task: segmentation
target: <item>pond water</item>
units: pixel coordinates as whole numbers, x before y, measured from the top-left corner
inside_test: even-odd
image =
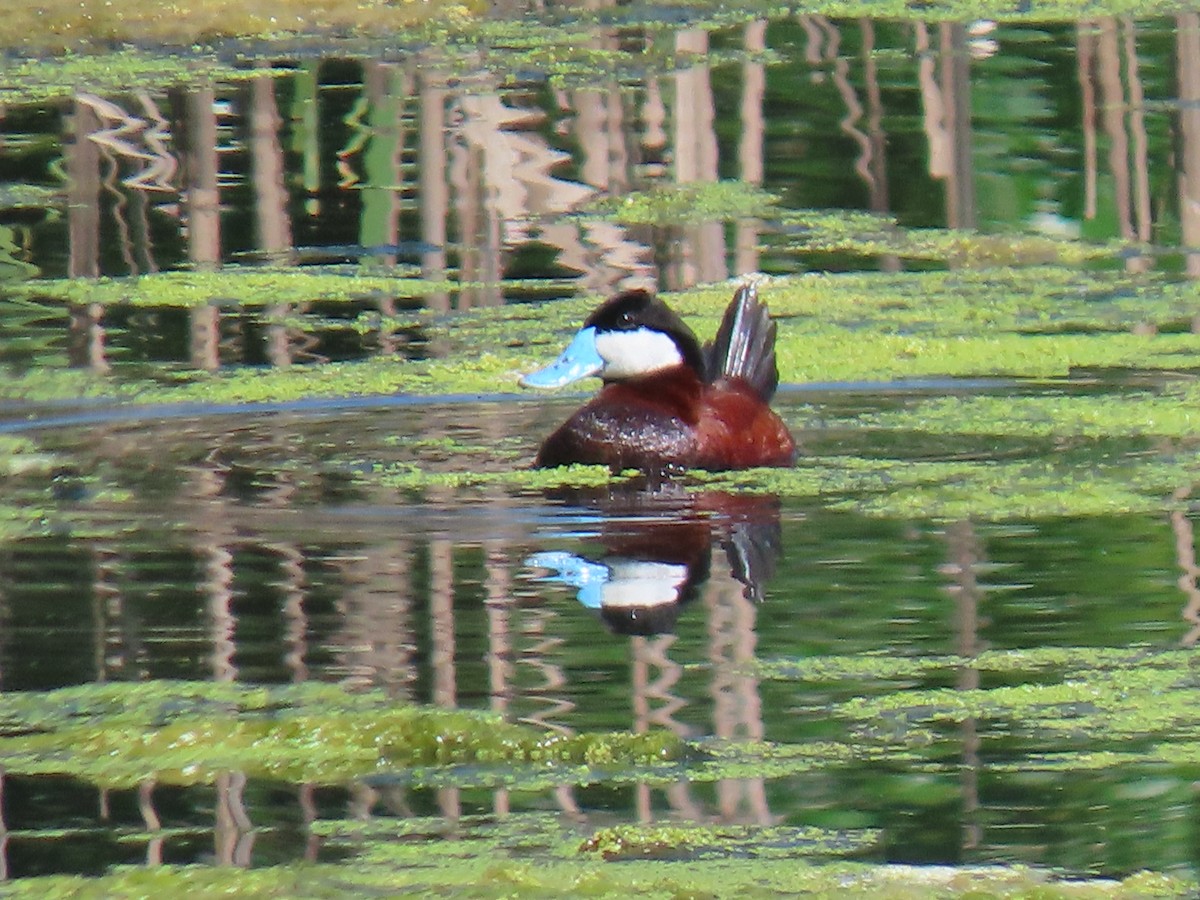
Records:
[[[665,730],[705,748],[725,741],[807,748],[809,765],[673,780],[602,778],[517,790],[456,776],[300,782],[230,771],[199,783],[146,774],[136,788],[3,758],[2,875],[99,874],[121,863],[196,862],[248,866],[354,858],[358,844],[320,823],[419,822],[427,837],[550,813],[581,837],[604,825],[664,822],[787,827],[794,857],[901,863],[1029,863],[1080,875],[1126,876],[1143,868],[1197,875],[1195,714],[1124,730],[1087,717],[1110,701],[1102,693],[929,714],[953,693],[1142,680],[1130,661],[1187,672],[1200,621],[1190,480],[1173,484],[1158,506],[1034,515],[1002,510],[1005,484],[983,488],[953,515],[872,506],[911,465],[1045,463],[1065,495],[1095,473],[1193,458],[1195,436],[947,433],[877,423],[933,401],[1128,399],[1170,388],[1178,373],[1125,371],[1102,378],[785,384],[774,403],[811,458],[895,464],[878,480],[809,491],[533,487],[486,479],[523,467],[580,397],[516,397],[509,381],[485,395],[338,392],[326,399],[160,403],[156,390],[271,369],[392,360],[397,367],[447,354],[417,310],[454,318],[473,307],[593,297],[638,284],[674,291],[743,274],[957,269],[984,264],[1039,265],[1065,237],[1100,291],[1120,271],[1123,300],[1144,285],[1183,282],[1196,272],[1200,17],[1010,26],[841,21],[812,16],[685,30],[616,25],[592,34],[592,57],[478,56],[396,49],[321,54],[305,46],[257,52],[259,77],[128,85],[6,100],[0,121],[0,353],[12,383],[0,408],[0,438],[26,440],[0,485],[0,687],[9,695],[83,685],[169,679],[252,685],[331,683],[435,707],[485,710],[556,733]],[[90,298],[89,279],[177,272],[231,275],[200,305],[153,281],[124,300]],[[326,279],[302,300],[242,294],[238,275],[286,269]],[[406,281],[344,297],[328,285],[361,274]]]

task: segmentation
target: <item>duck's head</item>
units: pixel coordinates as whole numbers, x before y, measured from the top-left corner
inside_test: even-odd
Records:
[[[647,375],[681,365],[691,367],[702,380],[705,374],[704,356],[693,332],[665,303],[643,290],[630,290],[617,295],[604,303],[593,312],[561,355],[548,366],[520,378],[521,386],[537,388],[556,388],[595,374],[606,382],[620,381]]]

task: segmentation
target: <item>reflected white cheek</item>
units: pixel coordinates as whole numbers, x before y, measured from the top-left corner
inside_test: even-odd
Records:
[[[686,580],[687,572],[686,566],[642,561],[620,561],[610,564],[611,570],[610,578],[602,587],[602,606],[611,607],[644,608],[677,602],[680,598],[680,589]]]
[[[595,340],[596,350],[606,363],[601,375],[604,379],[617,380],[640,376],[680,364],[683,359],[673,339],[663,333],[642,328],[632,331],[598,333]]]

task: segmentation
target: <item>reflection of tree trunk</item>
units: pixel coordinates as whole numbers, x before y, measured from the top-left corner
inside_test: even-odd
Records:
[[[979,607],[983,591],[976,578],[976,571],[982,560],[982,551],[972,525],[964,521],[951,526],[946,530],[947,562],[941,569],[950,581],[946,588],[955,603],[958,640],[957,653],[964,663],[959,670],[956,685],[960,690],[977,690],[980,685],[980,671],[970,663],[983,649],[979,636],[980,625]],[[974,849],[980,845],[982,836],[979,795],[980,743],[977,724],[973,717],[962,722],[962,763],[961,768],[963,831],[963,849]]]
[[[383,687],[391,697],[412,701],[415,697],[414,686],[417,668],[415,664],[416,640],[413,619],[413,549],[408,541],[397,541],[364,548],[343,571],[346,583],[338,603],[340,630],[335,641],[341,652],[341,664],[346,672],[345,683],[352,688]]]
[[[109,622],[122,623],[122,593],[116,582],[120,555],[118,551],[110,547],[97,546],[92,550],[93,570],[92,592],[93,596],[93,616],[95,680],[99,683],[107,681],[110,662],[115,662],[115,668],[120,668],[127,658],[120,628],[114,629],[118,637],[110,641]]]
[[[1150,241],[1151,223],[1148,146],[1145,122],[1144,95],[1136,49],[1136,25],[1131,19],[1123,18],[1122,25],[1124,36],[1124,51],[1129,90],[1129,127],[1133,143],[1131,163],[1133,178],[1135,233],[1139,241]],[[1149,261],[1141,258],[1142,264]]]
[[[683,668],[670,658],[668,651],[677,638],[668,634],[650,638],[634,637],[630,645],[633,654],[632,677],[633,702],[635,717],[633,731],[640,733],[648,731],[653,724],[665,728],[681,736],[687,737],[690,728],[675,719],[675,714],[686,705],[686,701],[672,691],[682,676]],[[654,679],[651,672],[656,669],[660,674]]]
[[[609,83],[598,89],[582,89],[569,94],[576,113],[574,124],[575,137],[581,159],[580,178],[586,184],[619,196],[628,186],[628,154],[624,143],[623,122],[624,113],[621,101],[621,92],[617,84]],[[616,49],[615,39],[607,38],[598,42],[602,49]]]
[[[876,212],[888,212],[889,202],[886,163],[886,135],[882,127],[883,108],[877,61],[874,52],[875,37],[873,20],[861,18],[860,27],[863,37],[862,56],[863,60],[867,119],[866,133],[869,144],[867,165],[869,176],[866,180],[871,189],[870,198],[870,209]]]
[[[827,21],[824,16],[805,15],[798,15],[798,20],[806,36],[804,52],[804,61],[811,68],[816,68],[822,66],[825,60],[823,49],[825,42],[825,34],[821,26]],[[824,77],[813,73],[809,75],[814,83]]]
[[[1149,241],[1151,232],[1148,142],[1145,126],[1144,97],[1136,48],[1136,34],[1132,21],[1106,18],[1094,24],[1094,56],[1089,50],[1088,59],[1094,66],[1100,91],[1101,122],[1109,141],[1109,168],[1113,179],[1116,211],[1119,233],[1122,238]],[[1148,267],[1150,261],[1144,257],[1134,257],[1127,261],[1127,268],[1140,271]],[[1085,95],[1085,117],[1089,112],[1087,102],[1095,103],[1095,98]],[[1128,81],[1128,98],[1122,78],[1123,70]],[[1089,205],[1089,213],[1095,214],[1095,198]],[[1090,189],[1095,192],[1095,175],[1093,171]],[[1094,155],[1094,136],[1091,151]]]
[[[1182,645],[1189,647],[1195,646],[1200,639],[1200,589],[1197,585],[1197,579],[1200,574],[1196,559],[1194,527],[1192,521],[1184,512],[1176,510],[1169,515],[1174,539],[1176,565],[1180,572],[1176,583],[1186,599],[1181,615],[1185,622],[1191,623],[1191,627],[1181,640]],[[1189,497],[1190,489],[1184,488],[1174,493],[1174,499],[1178,501]]]
[[[947,225],[952,228],[974,228],[977,222],[972,149],[972,132],[970,112],[970,56],[967,45],[967,31],[962,23],[939,23],[941,46],[941,93],[945,99],[946,125],[952,148],[952,166],[947,182]]]
[[[875,182],[872,140],[858,127],[864,111],[849,77],[850,67],[849,60],[839,52],[841,37],[838,27],[823,16],[815,18],[829,38],[826,47],[827,60],[831,65],[833,83],[846,109],[846,114],[839,122],[839,128],[858,146],[858,154],[854,164],[854,170],[867,186],[872,209],[876,209],[879,187]],[[864,57],[870,52],[873,33],[869,28],[863,28]]]
[[[675,635],[666,634],[648,638],[639,636],[631,638],[629,646],[632,654],[631,684],[634,718],[632,730],[636,733],[646,733],[654,725],[665,728],[685,738],[691,729],[674,718],[675,714],[686,705],[686,700],[672,692],[684,673],[682,667],[670,658],[669,650],[676,640]],[[666,788],[668,802],[675,812],[690,820],[698,820],[701,816],[700,808],[691,797],[686,782]],[[639,782],[635,791],[635,809],[640,822],[650,822],[652,817],[649,786]],[[656,668],[660,674],[655,679],[651,673]]]
[[[368,62],[366,66],[367,92],[371,110],[371,135],[364,161],[366,180],[363,190],[363,205],[360,241],[364,246],[395,245],[400,242],[400,198],[404,180],[403,159],[406,135],[404,112],[413,87],[411,73],[392,65]],[[379,331],[380,352],[385,355],[397,352],[403,341],[390,329],[383,327]],[[379,299],[379,311],[384,318],[393,317],[396,312],[395,297],[385,296]],[[397,264],[397,254],[389,252],[375,257],[379,263],[391,267]]]
[[[510,563],[500,541],[489,541],[484,543],[485,586],[488,629],[488,658],[490,707],[493,712],[508,719],[513,693],[513,653],[510,617]],[[494,811],[501,815],[509,813],[509,796],[506,790],[496,790],[494,797]]]
[[[458,787],[446,787],[437,789],[436,796],[440,814],[449,824],[457,823],[462,816],[461,791]]]
[[[148,213],[150,206],[146,190],[139,190],[134,193],[131,216],[135,244],[140,250],[139,254],[140,259],[139,264],[142,271],[152,273],[159,271],[159,267],[154,257],[153,239]]]
[[[217,147],[217,123],[215,109],[215,90],[210,86],[192,89],[187,94],[187,131],[188,137],[185,197],[189,258],[197,269],[213,269],[220,262],[220,201],[218,184],[219,166]]]
[[[971,139],[969,64],[965,25],[946,23],[939,24],[940,45],[936,60],[930,51],[930,38],[926,23],[916,23],[916,48],[919,56],[918,77],[923,106],[923,123],[929,145],[929,171],[932,178],[946,180],[946,223],[953,228],[972,228],[976,223],[976,217]],[[940,79],[936,72],[940,62]]]
[[[952,171],[952,160],[953,148],[947,128],[946,104],[937,77],[937,59],[932,51],[928,27],[923,21],[915,24],[915,47],[918,58],[918,81],[922,102],[922,121],[928,144],[928,169],[931,177],[939,180],[948,178]]]
[[[645,100],[642,107],[641,119],[643,128],[640,140],[641,145],[645,150],[657,152],[666,147],[668,141],[665,130],[666,118],[666,111],[659,79],[651,76],[647,81],[645,91]]]
[[[371,816],[372,811],[379,798],[379,793],[368,784],[361,782],[354,782],[349,789],[350,796],[347,809],[348,817],[357,820],[368,820]]]
[[[304,607],[306,580],[304,567],[305,559],[302,550],[293,544],[279,542],[269,545],[269,549],[278,554],[284,578],[280,585],[284,598],[282,612],[284,623],[285,664],[291,673],[293,684],[308,681],[307,657],[308,647],[307,643],[308,621]]]
[[[1097,186],[1098,176],[1097,153],[1097,127],[1096,90],[1093,77],[1095,36],[1095,22],[1081,22],[1076,27],[1076,48],[1077,70],[1081,91],[1081,106],[1084,176],[1084,217],[1088,220],[1095,219],[1097,212]]]
[[[1194,278],[1200,276],[1200,13],[1190,12],[1176,15],[1176,62],[1179,104],[1178,118],[1179,200],[1178,204],[1184,246],[1187,250],[1187,273]]]
[[[219,774],[216,779],[216,822],[214,830],[215,853],[218,864],[227,866],[248,867],[251,861],[251,853],[255,837],[252,824],[245,807],[244,791],[247,777],[241,772],[234,771]]]
[[[675,73],[674,158],[675,177],[678,184],[710,179],[716,156],[715,137],[712,131],[713,116],[711,90],[707,80],[707,68],[698,62]],[[676,35],[676,51],[680,56],[702,59],[707,51],[708,42],[706,33],[698,30],[685,30]]]
[[[742,182],[761,186],[764,177],[765,122],[763,112],[765,92],[765,68],[762,62],[755,61],[754,57],[765,51],[766,20],[756,20],[746,25],[743,34],[743,45],[750,58],[742,65],[743,85],[740,110],[741,134],[738,149],[738,158]],[[760,224],[757,219],[742,219],[737,222],[735,238],[735,274],[755,273],[759,268],[758,238]]]
[[[363,158],[365,181],[361,188],[362,208],[360,227],[360,243],[367,248],[398,244],[399,240],[400,189],[403,183],[402,161],[405,131],[403,125],[404,102],[410,88],[406,72],[394,65],[370,61],[365,64],[365,89],[369,110],[370,135]],[[390,266],[396,263],[396,255],[388,253],[374,257],[379,262]]]
[[[554,619],[556,614],[547,610],[533,610],[523,617],[521,633],[526,645],[521,652],[519,661],[524,670],[532,669],[535,675],[540,676],[540,683],[528,684],[521,693],[529,701],[540,703],[542,707],[525,716],[521,720],[545,729],[552,729],[562,733],[570,733],[570,729],[564,726],[557,720],[575,710],[575,705],[565,694],[567,679],[563,667],[551,658],[551,652],[563,644],[563,639],[549,634],[548,626]]]
[[[234,639],[236,620],[233,611],[233,556],[229,546],[232,540],[221,496],[225,484],[224,473],[215,466],[198,466],[190,470],[190,483],[184,487],[184,493],[189,499],[197,535],[193,552],[202,562],[204,574],[198,587],[208,599],[209,629],[212,646],[212,679],[219,682],[228,682],[236,679],[237,672],[234,661],[236,649]]]
[[[1096,64],[1101,97],[1100,106],[1103,128],[1109,140],[1109,168],[1114,181],[1114,197],[1120,237],[1127,239],[1133,238],[1131,187],[1129,175],[1128,138],[1124,124],[1124,93],[1121,81],[1121,63],[1118,46],[1115,19],[1107,18],[1099,22]]]
[[[457,705],[454,614],[453,604],[454,586],[453,545],[449,540],[436,539],[429,542],[429,598],[431,622],[431,643],[430,664],[432,679],[432,704],[451,709]]]
[[[615,292],[624,278],[646,272],[645,245],[631,240],[624,225],[598,220],[580,222],[557,215],[594,196],[597,190],[607,191],[610,196],[621,196],[629,187],[629,154],[624,127],[625,112],[619,87],[610,83],[598,88],[558,93],[560,109],[574,110],[573,135],[580,162],[580,182],[553,177],[552,171],[566,157],[529,130],[503,133],[503,151],[499,142],[489,141],[484,150],[500,161],[500,166],[489,166],[497,172],[511,171],[512,186],[498,186],[509,197],[501,213],[510,229],[520,229],[519,219],[527,214],[535,217],[539,240],[559,250],[558,263],[581,273],[580,289],[604,295]],[[481,123],[490,119],[496,129],[519,113],[528,121],[532,111],[505,109],[497,96],[494,108],[476,104]],[[599,50],[617,49],[615,37],[602,31],[591,43]],[[478,143],[482,136],[477,130],[471,137]]]
[[[100,126],[100,120],[91,106],[76,100],[73,107],[73,113],[68,120],[68,129],[72,138],[66,149],[66,164],[68,179],[68,276],[73,277],[95,277],[99,276],[100,170],[99,147],[89,138]]]
[[[219,264],[220,238],[216,115],[214,111],[215,93],[211,87],[194,89],[186,94],[186,113],[187,145],[184,198],[185,202],[189,257],[197,269],[213,269]],[[215,371],[220,365],[219,346],[220,316],[215,305],[189,310],[190,327],[189,343],[191,363],[198,368]]]
[[[139,809],[146,831],[154,833],[161,831],[161,821],[155,809],[153,799],[153,790],[156,782],[152,779],[145,779],[139,783],[137,792]],[[151,839],[147,844],[146,865],[151,866],[161,865],[163,861],[162,857],[163,837],[158,836]]]
[[[214,681],[235,681],[237,671],[234,659],[236,652],[235,634],[236,628],[236,618],[233,612],[233,592],[232,553],[222,544],[213,542],[200,547],[204,554],[205,579],[202,586],[207,591],[212,645],[212,664]]]
[[[196,368],[211,371],[217,370],[220,365],[220,310],[215,306],[194,307],[188,311],[189,325],[189,356],[191,364]]]
[[[704,587],[703,597],[707,611],[709,657],[712,673],[710,688],[713,699],[713,725],[715,735],[721,739],[761,741],[765,733],[758,679],[751,673],[755,657],[756,637],[756,606],[743,597],[742,585],[729,576],[714,576]],[[716,785],[717,800],[722,822],[732,823],[745,821],[762,826],[772,821],[763,778],[720,779]]]
[[[675,176],[677,183],[716,182],[718,175],[718,148],[715,131],[715,106],[707,63],[701,62],[675,73],[675,109],[674,126]],[[684,240],[678,242],[678,250],[682,255],[676,262],[674,276],[668,285],[678,289],[702,282],[718,281],[727,278],[726,257],[723,224],[717,221],[684,228]],[[676,52],[703,60],[708,50],[708,34],[699,28],[679,32],[676,36]]]
[[[250,146],[255,197],[258,244],[260,250],[271,256],[284,255],[292,246],[291,224],[288,212],[288,196],[285,184],[285,166],[280,135],[282,120],[278,111],[274,90],[275,82],[271,78],[259,77],[251,81],[250,130]]]
[[[250,128],[250,147],[255,197],[258,248],[275,262],[282,262],[292,245],[291,224],[287,209],[288,197],[285,185],[283,151],[279,137],[282,120],[278,112],[272,78],[260,77],[251,81]],[[290,313],[290,307],[276,305],[267,310],[266,356],[273,366],[285,366],[291,363],[290,344],[287,326],[278,323]]]
[[[580,157],[580,176],[584,183],[603,190],[608,190],[610,177],[608,110],[605,102],[608,92],[594,89],[584,89],[573,92],[572,97],[575,112],[574,131]]]
[[[510,608],[510,580],[509,563],[500,541],[490,541],[485,544],[485,559],[486,579],[485,583],[489,649],[488,656],[490,708],[498,714],[507,718],[513,694],[512,677],[513,673],[511,625],[509,620]]]
[[[446,222],[449,211],[449,200],[446,168],[445,123],[445,90],[427,74],[420,76],[420,139],[418,157],[420,212],[422,241],[429,246],[422,252],[422,276],[427,279],[439,280],[446,278],[447,262],[446,246],[447,240]],[[449,294],[442,293],[428,295],[425,302],[430,308],[444,311],[450,308]]]
[[[450,153],[449,182],[454,194],[455,221],[458,227],[456,238],[459,256],[459,281],[461,285],[458,300],[459,308],[468,308],[478,305],[476,298],[478,288],[471,284],[483,280],[484,258],[489,249],[481,234],[481,221],[484,217],[482,206],[484,152],[482,147],[454,140]]]
[[[862,55],[866,105],[865,110],[850,80],[850,59],[838,53],[841,35],[837,27],[823,16],[812,17],[814,27],[810,35],[810,47],[825,46],[825,60],[830,64],[833,82],[848,112],[839,122],[839,127],[859,148],[853,169],[868,188],[868,206],[874,212],[886,212],[889,208],[885,150],[886,136],[882,129],[882,100],[874,49],[875,36],[873,22],[868,19],[859,19],[859,29],[863,40]],[[900,258],[890,255],[882,258],[881,267],[888,271],[899,271]],[[866,114],[865,131],[858,126]],[[922,27],[921,34],[927,45],[927,34]]]
[[[10,869],[8,856],[9,842],[9,831],[7,827],[5,815],[4,793],[6,770],[0,766],[0,882],[7,882],[10,877]]]
[[[305,862],[315,862],[318,858],[322,842],[321,837],[312,831],[312,827],[318,816],[318,809],[316,801],[316,785],[312,783],[305,783],[298,786],[298,805],[301,811],[301,819],[306,832],[306,838],[304,856]]]
[[[68,315],[68,359],[71,366],[89,369],[98,373],[107,373],[112,369],[106,356],[104,318],[104,308],[100,303],[70,305]]]

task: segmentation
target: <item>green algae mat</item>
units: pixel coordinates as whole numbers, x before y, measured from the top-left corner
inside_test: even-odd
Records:
[[[1198,468],[1191,444],[1199,434],[1200,336],[1190,327],[1200,287],[1166,277],[1032,263],[923,273],[815,275],[770,279],[759,288],[779,323],[780,380],[818,391],[822,383],[899,385],[938,381],[938,392],[914,395],[886,410],[831,417],[786,388],[778,398],[794,431],[813,434],[794,470],[726,474],[695,479],[702,489],[760,490],[884,516],[913,515],[951,520],[966,515],[995,519],[1185,508],[1190,501],[1178,489],[1194,481]],[[152,379],[125,377],[119,365],[106,376],[64,367],[43,367],[0,383],[0,397],[36,404],[84,398],[153,410],[188,404],[258,404],[370,396],[509,396],[534,404],[553,398],[517,390],[516,379],[556,354],[596,301],[587,299],[442,314],[428,309],[398,314],[391,327],[417,329],[438,355],[401,361],[385,358],[311,366],[164,371]],[[168,273],[131,279],[27,282],[16,290],[34,307],[75,302],[189,307],[237,299],[238,305],[348,302],[376,291],[417,298],[447,285],[363,274],[234,269],[214,274]],[[444,440],[400,463],[375,465],[360,478],[399,489],[491,486],[534,489],[628,478],[593,467],[536,473],[519,464],[528,450],[496,443],[468,445]],[[719,284],[668,297],[703,338],[713,333],[733,286]],[[847,454],[825,452],[833,434],[873,449]],[[914,460],[910,444],[917,434],[940,451]],[[995,387],[967,396],[955,389],[991,380]],[[32,450],[33,465],[50,462]]]
[[[769,660],[755,664],[760,677],[795,686],[871,685],[871,694],[836,702],[822,713],[845,728],[841,737],[790,743],[681,740],[668,733],[589,733],[566,737],[481,713],[399,705],[378,692],[348,693],[334,686],[258,687],[180,682],[89,686],[0,697],[0,751],[7,777],[65,775],[108,788],[204,783],[230,771],[250,779],[320,785],[367,783],[506,789],[514,799],[562,785],[712,783],[741,778],[779,779],[866,764],[894,765],[902,759],[934,773],[949,766],[931,749],[948,740],[945,729],[973,719],[1004,720],[1031,743],[1008,762],[1027,779],[1041,773],[1135,765],[1179,774],[1200,771],[1200,686],[1190,652],[1110,651],[1060,647],[1049,651],[992,652],[972,658],[901,660],[864,656]],[[878,866],[852,860],[870,856],[880,835],[871,829],[687,824],[617,825],[582,832],[557,815],[525,808],[518,798],[511,814],[441,818],[375,816],[367,821],[320,819],[312,827],[328,848],[351,854],[353,864],[315,863],[247,870],[194,867],[133,868],[96,878],[57,876],[22,880],[5,887],[6,897],[145,896],[155,892],[244,897],[324,897],[348,891],[393,894],[467,891],[473,896],[649,895],[659,896],[984,897],[1092,898],[1191,895],[1197,885],[1184,879],[1140,872],[1122,880],[1080,879],[1031,868]],[[913,689],[913,680],[935,680],[965,668],[1007,678],[1058,672],[1054,679],[969,690]],[[1072,753],[1070,747],[1089,732],[1112,747]],[[124,836],[135,844],[153,840],[154,830]]]

